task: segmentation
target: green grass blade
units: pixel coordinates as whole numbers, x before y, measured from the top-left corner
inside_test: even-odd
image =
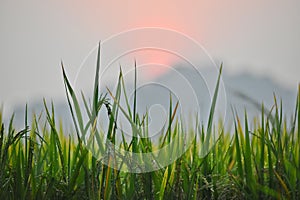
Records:
[[[83,125],[83,121],[81,112],[79,104],[75,93],[68,79],[64,68],[63,63],[61,63],[61,65],[63,73],[63,77],[65,85],[67,100],[68,98],[68,103],[70,108],[72,117],[77,133],[78,138],[80,138],[79,131],[80,130],[83,138],[84,136],[85,138],[85,134]],[[76,119],[75,118],[73,111],[73,109],[69,98],[69,94],[71,96],[75,110],[76,114]],[[78,126],[77,124],[78,121]],[[78,128],[79,126],[79,130]],[[77,119],[77,122],[76,120]]]
[[[239,141],[238,130],[236,123],[237,122],[234,122],[235,130],[235,142],[236,154],[237,166],[238,164],[237,169],[239,176],[240,177],[244,177],[243,169],[242,156],[240,145]]]
[[[245,110],[245,148],[244,153],[245,151],[244,160],[245,171],[246,179],[246,183],[251,190],[253,190],[253,183],[252,168],[252,159],[251,152],[250,139],[250,135],[248,125],[247,114]]]
[[[168,166],[165,170],[163,177],[163,178],[160,189],[159,196],[159,200],[163,200],[164,198],[164,196],[166,188],[168,177]]]
[[[213,97],[210,109],[208,122],[207,126],[206,137],[205,142],[203,146],[204,156],[209,150],[209,143],[211,139],[212,130],[213,120],[215,109],[217,101],[217,99],[221,77],[223,65],[222,63],[219,70],[219,73],[217,81],[215,88]]]

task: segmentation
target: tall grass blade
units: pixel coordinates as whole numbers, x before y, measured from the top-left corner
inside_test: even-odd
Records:
[[[206,155],[208,152],[210,147],[209,146],[210,141],[211,139],[212,131],[213,119],[216,105],[217,101],[217,99],[221,77],[223,65],[223,63],[222,63],[219,70],[219,73],[217,81],[214,92],[213,98],[211,104],[209,115],[208,123],[207,126],[205,143],[203,145],[204,148],[202,148],[203,152],[202,151],[203,155]]]
[[[164,198],[164,194],[166,193],[164,193],[166,188],[168,177],[168,166],[165,170],[162,181],[159,194],[159,200],[163,200]]]

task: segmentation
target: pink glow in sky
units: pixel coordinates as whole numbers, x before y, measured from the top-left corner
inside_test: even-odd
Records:
[[[64,92],[59,63],[63,58],[71,80],[73,80],[80,65],[87,54],[96,46],[98,42],[122,31],[140,27],[159,27],[173,29],[188,35],[204,46],[217,63],[224,62],[225,70],[229,73],[248,72],[255,75],[266,75],[275,80],[286,87],[293,88],[298,84],[300,71],[299,63],[300,41],[300,1],[290,0],[285,1],[263,0],[244,1],[236,0],[221,1],[215,0],[201,1],[101,1],[97,0],[87,1],[60,0],[44,1],[33,0],[21,1],[11,1],[5,0],[0,2],[0,23],[1,27],[0,48],[0,64],[1,68],[0,79],[0,103],[11,104],[15,102],[25,102],[32,98],[43,96],[48,97],[64,96]],[[157,63],[168,59],[157,56],[150,56],[146,61]],[[197,52],[187,52],[193,56],[197,58]],[[183,46],[183,51],[187,50]]]
[[[160,27],[176,30],[190,36],[202,44],[217,61],[222,61],[228,65],[226,69],[233,73],[245,71],[245,70],[255,74],[264,74],[268,73],[270,76],[275,77],[283,84],[291,86],[295,84],[298,80],[291,72],[297,70],[296,66],[297,54],[300,50],[300,27],[296,24],[300,24],[300,16],[298,11],[300,7],[299,1],[273,1],[269,0],[263,1],[258,0],[250,1],[241,1],[237,0],[219,1],[215,0],[209,1],[174,1],[125,1],[111,2],[94,1],[88,3],[76,2],[71,8],[66,2],[65,6],[68,7],[68,12],[81,27],[85,33],[95,38],[103,39],[122,31],[140,27]],[[289,70],[282,71],[284,66],[288,66]]]

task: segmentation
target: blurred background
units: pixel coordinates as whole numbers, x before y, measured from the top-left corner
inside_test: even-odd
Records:
[[[256,107],[237,94],[243,93],[260,103],[264,101],[268,107],[272,106],[274,92],[283,99],[284,107],[287,113],[292,111],[294,107],[300,72],[299,60],[300,46],[300,1],[294,0],[281,1],[265,0],[240,1],[236,0],[218,1],[214,0],[206,1],[98,1],[78,1],[64,0],[40,1],[36,0],[18,1],[0,0],[0,103],[3,107],[4,116],[7,118],[15,111],[22,124],[23,117],[22,113],[27,102],[32,109],[39,109],[42,105],[42,98],[45,97],[49,103],[52,99],[62,117],[68,112],[60,64],[62,59],[70,80],[79,89],[85,89],[92,80],[96,58],[96,48],[99,41],[106,41],[107,47],[103,52],[102,56],[104,60],[109,58],[117,48],[132,49],[134,44],[138,41],[147,41],[148,36],[157,41],[164,41],[167,36],[163,37],[144,34],[143,40],[130,36],[130,41],[125,39],[115,40],[113,44],[109,38],[124,31],[146,27],[156,27],[173,31],[190,37],[193,44],[197,43],[208,53],[205,61],[196,62],[200,52],[190,50],[182,45],[181,54],[198,64],[207,68],[200,71],[202,76],[215,81],[215,76],[210,76],[210,69],[215,70],[223,62],[224,66],[223,81],[227,104],[236,106],[240,111],[247,107],[254,111]],[[119,64],[132,66],[135,58],[140,66],[149,63],[155,63],[155,68],[145,69],[146,74],[141,74],[141,79],[154,81],[163,80],[169,80],[168,85],[173,87],[177,79],[172,74],[170,68],[175,67],[187,79],[191,78],[189,74],[194,74],[185,62],[178,55],[174,57],[170,52],[156,51],[152,52],[140,51],[133,55],[125,54],[126,60],[114,60],[115,66],[111,66],[116,70],[113,74],[119,70]],[[201,84],[195,80],[193,84],[202,88]],[[108,79],[115,79],[108,75]],[[152,93],[157,94],[153,89]],[[169,66],[165,68],[160,66]]]

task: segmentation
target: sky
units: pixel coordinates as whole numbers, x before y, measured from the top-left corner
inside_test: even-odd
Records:
[[[82,63],[97,45],[99,41],[107,41],[109,47],[129,49],[137,43],[146,41],[152,43],[146,39],[155,37],[159,41],[159,35],[143,33],[140,37],[135,37],[136,32],[128,36],[129,40],[116,37],[113,41],[108,39],[129,30],[155,27],[173,31],[175,37],[185,35],[204,48],[214,62],[218,64],[222,62],[227,73],[234,74],[246,72],[259,76],[267,76],[287,88],[295,90],[299,82],[300,68],[299,64],[300,44],[300,1],[296,0],[263,0],[241,1],[237,0],[183,1],[95,1],[78,1],[64,0],[40,1],[34,0],[18,1],[0,0],[0,103],[9,110],[13,105],[27,102],[40,97],[64,99],[64,89],[60,64],[62,59],[72,83],[76,83],[76,75]],[[177,58],[167,53],[160,52],[160,56],[150,50],[136,62],[145,63],[150,62],[170,65],[175,62]],[[173,49],[181,48],[182,54],[186,54],[192,59],[198,56],[197,51],[190,51],[186,46],[175,43],[171,44]],[[91,79],[89,74],[82,73],[78,80],[87,80]],[[164,72],[161,68],[157,71],[151,70],[154,77]],[[160,41],[167,43],[168,35]],[[90,57],[91,63],[95,62],[95,57]],[[109,57],[109,53],[103,53]]]

